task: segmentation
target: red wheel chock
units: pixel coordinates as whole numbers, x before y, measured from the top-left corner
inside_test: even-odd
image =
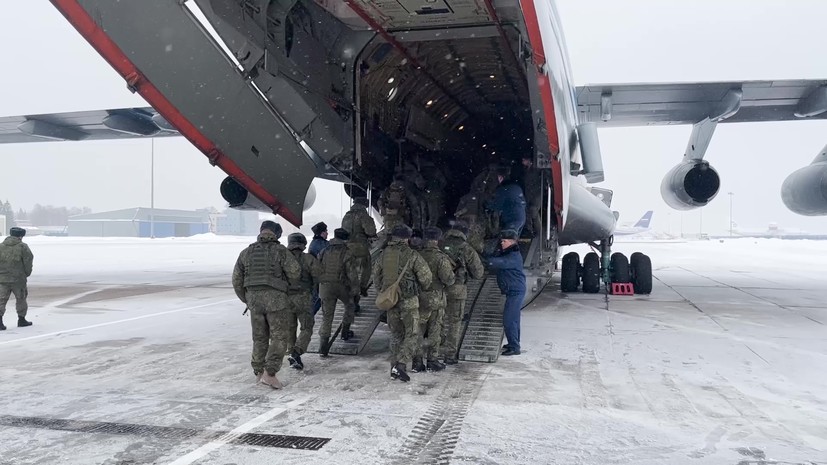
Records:
[[[611,295],[634,295],[634,291],[632,283],[611,283]]]

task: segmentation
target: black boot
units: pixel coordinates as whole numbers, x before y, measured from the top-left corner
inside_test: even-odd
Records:
[[[401,381],[406,382],[410,381],[410,377],[405,370],[405,365],[397,362],[391,369],[391,379],[397,379]]]
[[[427,371],[440,371],[444,370],[446,366],[442,363],[437,360],[428,360],[426,365]]]
[[[289,355],[288,360],[291,367],[298,370],[303,370],[304,366],[299,353],[295,350]]]
[[[19,317],[18,320],[17,326],[20,327],[25,327],[32,326],[33,323],[29,321],[28,321],[23,317]]]
[[[360,289],[360,293],[362,297],[368,297],[368,288],[366,287],[364,287]]]
[[[345,341],[348,341],[354,337],[354,333],[350,328],[350,324],[343,324],[343,327],[341,333],[341,339]]]
[[[5,325],[3,323],[2,318],[0,318],[0,331],[5,330],[7,329]]]
[[[330,344],[328,344],[326,340],[324,340],[320,342],[320,350],[319,352],[321,357],[325,357],[325,358],[329,356]]]
[[[423,363],[421,358],[416,358],[412,363],[412,372],[417,373],[426,371],[426,367]]]
[[[353,297],[354,305],[354,313],[357,314],[361,312],[360,300],[361,296],[357,295]]]

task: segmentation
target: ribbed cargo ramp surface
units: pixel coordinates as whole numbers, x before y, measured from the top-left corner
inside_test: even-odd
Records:
[[[351,355],[356,355],[363,349],[372,335],[379,323],[380,312],[375,305],[376,294],[375,287],[371,286],[366,297],[362,297],[360,301],[361,311],[356,314],[351,329],[354,333],[354,337],[348,341],[342,341],[340,332],[329,351],[330,354]],[[322,323],[323,313],[321,308],[315,317],[314,333],[308,348],[308,352],[318,353],[320,345],[318,331]],[[341,302],[338,302],[336,308],[331,331],[331,337],[341,324],[345,309]]]
[[[487,276],[480,280],[473,280],[468,282],[469,292],[469,299],[467,303],[467,309],[470,313],[470,319],[467,323],[459,351],[459,360],[494,363],[500,354],[503,335],[502,319],[504,303],[504,296],[501,294],[494,276]]]

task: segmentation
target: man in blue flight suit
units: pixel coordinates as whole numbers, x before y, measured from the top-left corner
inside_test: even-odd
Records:
[[[507,342],[503,349],[502,355],[506,356],[517,355],[521,354],[520,339],[520,324],[521,308],[526,292],[526,279],[523,270],[523,260],[518,244],[519,234],[514,229],[507,229],[502,231],[500,235],[501,245],[501,252],[496,256],[490,257],[486,260],[489,268],[496,271],[498,285],[501,291],[506,297],[503,315],[503,324]]]
[[[521,233],[526,221],[526,201],[522,189],[518,183],[510,178],[510,170],[507,168],[499,168],[497,172],[497,177],[499,184],[492,199],[486,205],[486,209],[490,211],[495,211],[499,213],[500,217],[500,230],[513,230],[517,232],[518,238]]]
[[[314,235],[307,251],[316,259],[319,255],[329,244],[327,239],[328,235],[328,228],[325,222],[320,222],[312,226],[311,230]],[[312,311],[313,316],[321,309],[321,300],[318,294],[318,287],[313,288],[312,299],[313,302]]]

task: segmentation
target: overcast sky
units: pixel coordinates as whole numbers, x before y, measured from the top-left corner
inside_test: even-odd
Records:
[[[827,78],[827,62],[824,58],[823,18],[827,17],[827,3],[808,0],[626,0],[558,0],[576,84],[601,83],[700,81],[759,79]],[[0,116],[44,113],[147,105],[141,98],[128,92],[123,81],[46,0],[0,0]],[[30,209],[35,203],[71,206],[87,206],[96,211],[149,205],[150,143],[147,139],[113,142],[18,144],[0,145],[0,199],[7,199],[17,208]],[[741,227],[760,229],[775,221],[783,228],[827,232],[827,218],[805,218],[789,212],[780,201],[780,185],[789,173],[810,163],[827,141],[827,121],[780,123],[719,125],[706,157],[718,170],[722,179],[721,193],[703,212],[704,232],[720,232],[728,229],[729,191],[734,192],[734,219]],[[685,232],[699,230],[700,212],[681,213],[670,210],[660,198],[659,187],[663,175],[681,159],[692,127],[686,127],[606,129],[600,131],[606,174],[605,186],[615,191],[613,208],[621,211],[621,222],[633,222],[647,209],[655,210],[653,228],[678,232],[682,220]],[[188,209],[224,205],[217,188],[225,174],[208,164],[205,157],[182,138],[156,140],[156,207]],[[321,186],[316,208],[338,213],[342,207],[340,186]]]

